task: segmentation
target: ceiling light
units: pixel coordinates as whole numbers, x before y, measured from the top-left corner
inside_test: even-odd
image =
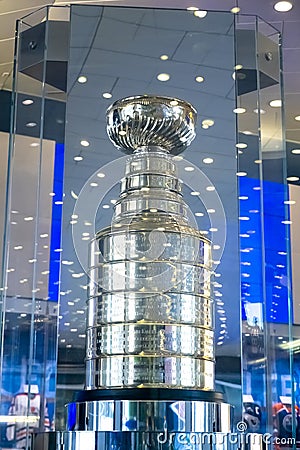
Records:
[[[200,192],[198,191],[192,191],[191,194],[192,196],[196,196],[200,195]]]
[[[262,163],[262,160],[258,159],[253,161],[255,162],[253,163],[260,164]]]
[[[19,250],[23,249],[23,246],[19,245],[14,247],[15,250]]]
[[[215,191],[215,187],[213,186],[207,186],[206,189],[208,191]]]
[[[100,172],[97,174],[97,177],[102,178],[106,177],[105,176],[105,174]]]
[[[235,66],[234,65],[234,70],[241,70],[243,67],[243,65],[239,64]]]
[[[83,232],[82,235],[84,236],[88,236],[91,235],[87,232]]]
[[[186,166],[184,169],[185,171],[190,172],[194,171],[195,170],[194,167],[190,166]]]
[[[286,178],[288,180],[286,181],[290,181],[294,182],[299,181],[299,177],[295,176],[291,176]]]
[[[246,112],[246,109],[241,107],[240,107],[233,109],[233,112],[237,114],[242,114]]]
[[[212,164],[214,161],[214,159],[212,158],[207,157],[209,158],[205,158],[201,161],[205,164]]]
[[[163,60],[168,60],[169,58],[169,56],[165,54],[164,54],[160,56],[160,59]]]
[[[112,94],[108,92],[105,92],[102,94],[103,98],[109,99],[112,98]]]
[[[44,234],[40,234],[40,238],[44,238],[48,237],[48,234],[46,233]]]
[[[27,124],[26,122],[26,127],[31,128],[35,127],[37,124],[36,122],[28,122]]]
[[[214,213],[215,213],[215,209],[207,209],[207,211],[209,214]]]
[[[166,73],[161,73],[157,75],[157,79],[160,81],[165,82],[169,80],[170,79],[170,75]]]
[[[71,225],[76,224],[79,222],[77,220],[72,220],[69,222]]]
[[[201,212],[197,212],[196,211],[195,216],[199,217],[203,217],[204,215],[205,214]]]
[[[292,152],[291,153],[298,155],[300,154],[300,149],[294,149],[290,151]]]
[[[26,105],[30,105],[34,103],[35,102],[31,99],[27,99],[23,101],[22,100],[22,104],[28,106]]]
[[[290,11],[293,7],[293,4],[291,2],[287,1],[280,1],[274,4],[274,9],[279,12],[286,12]]]
[[[204,82],[204,77],[202,76],[196,76],[195,79],[196,82],[200,83]]]
[[[106,204],[105,204],[101,207],[104,209],[109,209],[110,207],[110,205]]]
[[[279,99],[275,100],[273,100],[269,102],[269,105],[274,108],[280,108],[282,105],[282,101]]]
[[[243,176],[247,176],[247,173],[245,172],[237,172],[236,175],[242,177]]]
[[[194,16],[198,18],[205,18],[207,14],[207,11],[203,10],[198,10],[194,12]]]
[[[90,185],[92,187],[97,187],[98,185],[99,184],[95,182],[91,182]]]
[[[288,220],[283,220],[285,221],[281,221],[281,223],[287,225],[292,224],[292,221]]]
[[[202,121],[202,127],[205,126],[209,127],[213,126],[215,122],[213,121],[215,120],[210,119],[206,119]]]
[[[239,200],[248,200],[248,197],[246,196],[239,196],[239,198],[238,196]]]
[[[239,220],[244,221],[249,221],[250,219],[250,218],[246,216],[243,216],[239,217]]]
[[[64,265],[73,265],[74,263],[74,262],[66,260],[63,260],[62,263]]]
[[[85,140],[81,140],[80,144],[84,147],[88,147],[90,145],[89,141]]]
[[[260,110],[256,108],[256,109],[253,110],[254,113],[258,114],[260,111],[260,114],[264,114],[267,112],[265,110],[261,109]],[[299,119],[300,121],[300,117],[299,115]]]
[[[30,216],[28,217],[24,217],[24,221],[30,221],[34,220],[34,218]]]
[[[298,115],[293,118],[297,121],[300,121],[300,115]]]
[[[231,10],[232,13],[234,14],[239,13],[241,9],[238,7],[233,7]]]
[[[237,148],[242,149],[247,148],[248,145],[245,143],[237,143],[236,146]]]
[[[83,84],[87,82],[87,77],[85,76],[82,76],[78,77],[77,81],[82,84]]]
[[[292,205],[296,203],[296,201],[292,200],[287,200],[283,202],[285,203],[284,204]]]
[[[82,156],[78,155],[79,156],[75,156],[74,159],[73,157],[74,161],[82,161],[84,158]]]

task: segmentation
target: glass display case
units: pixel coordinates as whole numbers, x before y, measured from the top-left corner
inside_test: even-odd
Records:
[[[65,450],[85,448],[88,441],[92,448],[128,449],[187,448],[193,441],[180,442],[178,432],[209,432],[256,433],[273,438],[296,438],[298,429],[297,396],[293,388],[293,323],[290,272],[289,228],[289,199],[286,183],[281,70],[280,33],[257,17],[212,11],[75,5],[43,8],[18,22],[16,45],[11,134],[10,141],[1,294],[1,447],[32,448],[32,435],[47,431],[35,439],[35,449],[61,447]],[[182,122],[197,125],[194,140],[182,155],[179,148],[189,139],[179,134],[179,123],[169,125],[180,137],[172,141],[168,158],[139,159],[132,136],[133,128],[141,147],[167,146],[162,124],[157,128],[153,98],[163,99],[163,125],[180,109],[182,101],[189,106]],[[215,415],[220,406],[227,427],[206,428],[197,425],[206,412],[189,417],[187,402],[179,396],[198,391],[212,408],[210,393],[216,393]],[[145,227],[125,242],[118,238],[111,239],[100,230],[123,226],[119,214],[127,216],[129,229],[142,217],[156,221],[167,210],[174,224],[153,228],[148,238]],[[111,425],[117,404],[95,402],[91,395],[105,392],[113,400],[125,387],[138,389],[142,407],[130,404],[117,429]],[[197,305],[191,293],[165,287],[169,280],[163,271],[161,281],[153,276],[153,263],[163,254],[179,281],[202,286],[196,295]],[[105,112],[113,102],[138,95],[145,103],[129,104],[122,127],[116,113],[108,120]],[[143,398],[147,389],[156,389],[164,384],[169,397],[160,397],[165,406],[149,413],[142,410],[154,397]],[[186,216],[202,243],[196,259],[194,242],[175,237]],[[153,346],[152,358],[163,355],[163,383],[145,353]],[[150,299],[143,273],[150,273],[161,296]],[[190,259],[213,275],[202,282],[202,270],[190,281]],[[119,252],[124,256],[114,281],[110,276],[111,258]],[[129,277],[126,293],[113,298],[112,292],[120,290],[120,276]],[[141,428],[143,415],[156,416],[158,425]],[[155,441],[153,430],[159,434],[166,430],[173,436],[165,442]],[[91,409],[78,410],[73,401],[78,390],[80,403],[90,402]],[[137,252],[145,268],[130,272]],[[149,105],[147,128],[141,114],[148,97]],[[135,152],[133,157],[123,155],[114,148],[111,140],[124,150]],[[151,327],[152,341],[141,336],[148,323]],[[150,189],[159,190],[158,198],[150,200]],[[93,415],[98,418],[90,427],[85,419]],[[112,354],[119,357],[118,363],[106,362]],[[145,385],[145,373],[152,373],[152,382]],[[191,353],[198,367],[186,363]],[[195,330],[186,329],[196,322]],[[68,432],[54,435],[54,430]]]

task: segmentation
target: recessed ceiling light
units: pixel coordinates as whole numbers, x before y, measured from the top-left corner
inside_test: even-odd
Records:
[[[95,182],[91,182],[90,185],[92,187],[97,187],[98,185],[99,184]]]
[[[292,205],[296,203],[296,201],[292,200],[287,200],[283,202],[285,203],[284,204]]]
[[[252,111],[257,114],[260,112],[260,114],[265,114],[266,112],[266,111],[262,109],[258,110],[257,108]]]
[[[300,149],[293,149],[292,148],[291,153],[298,155],[300,154]]]
[[[239,13],[241,9],[238,7],[233,7],[231,10],[232,13],[234,14]]]
[[[291,176],[286,178],[288,180],[286,181],[290,181],[294,182],[299,181],[299,177],[295,176]]]
[[[74,159],[73,157],[74,161],[82,161],[84,158],[82,156],[78,155],[79,156],[75,156]]]
[[[194,16],[200,18],[205,18],[207,14],[207,11],[203,10],[198,10],[194,12]]]
[[[274,108],[280,108],[282,105],[282,101],[279,99],[275,99],[277,100],[273,100],[269,102],[269,105]]]
[[[286,12],[290,11],[293,7],[293,4],[291,2],[287,1],[280,1],[274,4],[274,9],[279,12]]]
[[[169,58],[169,56],[165,54],[164,54],[160,56],[160,59],[163,60],[168,60]]]
[[[246,112],[246,109],[241,107],[240,107],[233,109],[233,112],[237,114],[242,114]]]
[[[100,172],[97,174],[97,177],[102,178],[106,177],[105,176],[105,174]]]
[[[183,169],[186,171],[191,172],[195,170],[194,167],[190,166],[187,166]]]
[[[170,75],[166,73],[161,73],[157,75],[157,79],[160,81],[165,82],[169,80],[170,79]]]
[[[84,147],[88,147],[90,145],[89,141],[85,140],[81,140],[80,144]]]
[[[212,164],[214,161],[214,159],[209,157],[207,158],[205,158],[202,160],[204,164]]]
[[[104,209],[109,209],[110,207],[110,205],[106,204],[105,204],[101,207]]]
[[[26,122],[26,127],[32,128],[38,125],[37,124],[36,122],[28,122],[27,124]]]
[[[87,77],[85,76],[82,76],[78,77],[77,81],[82,84],[83,84],[87,82]]]
[[[26,105],[30,105],[34,103],[35,102],[31,99],[26,99],[22,101],[22,104],[28,106]]]
[[[197,212],[196,211],[195,216],[199,217],[203,217],[204,215],[205,214],[201,212]]]
[[[236,175],[242,177],[243,176],[247,176],[247,172],[237,172]]]
[[[242,149],[247,148],[248,145],[245,143],[237,143],[236,146],[237,148]]]
[[[112,98],[112,94],[108,92],[105,92],[102,94],[103,98],[109,99]]]
[[[206,190],[210,192],[211,191],[215,191],[215,187],[213,186],[208,186],[207,185]]]
[[[195,79],[196,82],[200,83],[204,82],[204,77],[202,76],[196,76]]]
[[[213,121],[215,120],[209,119],[204,119],[202,122],[202,127],[209,127],[213,126],[215,122]]]
[[[200,195],[200,192],[199,191],[193,191],[190,193],[192,196],[196,196]]]

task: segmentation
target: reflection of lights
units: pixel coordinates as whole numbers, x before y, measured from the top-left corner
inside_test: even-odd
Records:
[[[286,225],[292,224],[292,221],[288,220],[284,220],[280,222],[283,224]]]
[[[210,192],[215,191],[215,187],[213,186],[208,186],[207,185],[206,190]]]
[[[233,112],[236,114],[242,114],[246,112],[246,109],[241,107],[240,107],[233,109]]]
[[[63,260],[62,263],[64,265],[73,265],[74,263],[74,262],[67,260]]]
[[[197,212],[196,211],[195,216],[199,217],[203,217],[204,215],[205,214],[201,212]]]
[[[293,149],[292,148],[291,153],[298,155],[300,154],[300,149]]]
[[[231,10],[232,13],[235,14],[239,13],[241,9],[238,7],[233,7]]]
[[[204,119],[202,122],[202,128],[206,128],[206,127],[208,128],[214,125],[215,121],[214,123],[214,120],[210,119]]]
[[[247,148],[248,145],[245,143],[237,143],[236,146],[236,148],[243,149]]]
[[[190,194],[193,196],[199,196],[200,194],[200,192],[198,191],[192,191]]]
[[[97,177],[102,178],[106,177],[105,176],[105,174],[100,172],[97,174]]]
[[[108,92],[105,92],[102,94],[103,98],[109,99],[112,98],[112,94]]]
[[[261,114],[265,114],[266,112],[266,111],[262,109],[258,110],[260,109],[254,109],[253,112],[257,114],[260,113]]]
[[[286,12],[290,11],[293,7],[293,4],[289,1],[280,1],[276,3],[275,2],[274,6],[273,6],[276,11],[281,12]]]
[[[255,162],[253,163],[260,164],[262,163],[262,160],[260,159],[258,159],[253,161]]]
[[[240,177],[247,176],[247,172],[237,172],[236,175]]]
[[[169,56],[165,54],[164,54],[160,56],[160,59],[163,60],[168,60],[169,58]]]
[[[247,221],[251,219],[250,218],[246,216],[241,216],[240,215],[239,220],[243,221]]]
[[[14,250],[19,250],[23,249],[23,246],[19,245],[17,246],[16,247],[15,245]]]
[[[35,127],[36,125],[37,127],[37,123],[35,122],[28,122],[27,124],[26,122],[26,127],[31,128]]]
[[[82,76],[78,77],[77,81],[82,84],[83,84],[87,82],[87,77],[85,76]]]
[[[99,184],[95,182],[91,182],[90,185],[92,187],[97,187],[98,185]]]
[[[239,200],[248,200],[248,197],[246,196],[239,196],[239,198],[238,196]]]
[[[161,73],[157,75],[157,79],[160,81],[165,82],[169,80],[170,79],[170,75],[166,73]]]
[[[104,209],[109,209],[110,207],[110,205],[106,204],[105,204],[101,207]]]
[[[204,82],[204,77],[202,76],[196,76],[195,79],[196,82],[200,83]]]
[[[190,172],[194,171],[195,170],[194,167],[190,166],[186,166],[184,169],[185,171]]]
[[[24,217],[24,221],[32,221],[35,219],[33,217],[29,216],[28,217]]]
[[[81,140],[80,142],[81,146],[86,147],[88,147],[90,145],[89,141],[85,140]]]
[[[73,158],[75,162],[76,161],[82,161],[84,158],[82,156],[78,155]]]
[[[48,234],[46,233],[42,234],[40,234],[40,238],[47,238],[48,236]]]
[[[70,193],[72,197],[72,198],[76,200],[77,198],[78,200],[78,196],[72,189]]]
[[[215,213],[215,209],[210,208],[212,209],[207,209],[207,212],[210,214]]]

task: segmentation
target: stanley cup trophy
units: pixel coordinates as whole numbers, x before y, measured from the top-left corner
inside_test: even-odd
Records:
[[[226,433],[230,432],[231,408],[214,389],[214,310],[211,285],[212,269],[211,242],[197,230],[188,214],[188,208],[182,197],[174,156],[184,151],[195,137],[196,110],[187,102],[174,98],[147,95],[127,98],[115,102],[107,111],[107,130],[109,138],[115,146],[130,155],[127,160],[119,198],[115,205],[112,225],[99,231],[91,243],[90,254],[88,313],[86,339],[86,388],[77,395],[76,402],[68,406],[70,433],[66,433],[65,448],[87,450],[87,443],[80,444],[76,432],[92,432],[97,435],[89,449],[114,450],[150,450],[176,448],[190,448],[176,442],[178,432],[188,440],[189,433]]]

